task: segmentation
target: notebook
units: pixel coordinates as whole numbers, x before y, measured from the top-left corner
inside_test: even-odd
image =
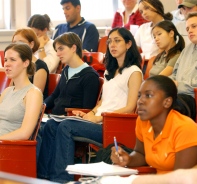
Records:
[[[43,122],[45,122],[50,119],[54,119],[56,122],[60,122],[64,120],[78,120],[89,123],[93,123],[92,122],[84,119],[78,116],[71,116],[59,115],[49,114],[45,114],[42,119]]]
[[[80,164],[69,165],[67,166],[66,171],[68,171],[69,174],[88,175],[93,176],[104,176],[121,175],[126,175],[137,174],[138,172],[137,170],[133,169],[131,169],[123,167],[116,165],[111,165],[103,162],[99,162],[99,163]]]

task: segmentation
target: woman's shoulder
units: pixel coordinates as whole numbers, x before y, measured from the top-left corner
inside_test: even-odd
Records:
[[[182,114],[175,110],[171,110],[170,116],[173,120],[171,121],[174,122],[173,125],[178,128],[183,127],[185,129],[186,127],[190,128],[192,127],[196,127],[196,131],[197,129],[197,125],[191,118],[187,116]]]
[[[10,86],[6,88],[5,88],[1,94],[1,97],[5,96],[7,93],[14,89],[14,86]]]
[[[43,60],[39,59],[37,59],[37,61],[35,63],[36,67],[36,71],[40,69],[42,69],[46,70],[47,73],[49,73],[49,71],[47,65]]]
[[[124,68],[123,72],[128,72],[132,73],[138,71],[141,73],[142,73],[141,69],[136,65],[132,65],[126,68]]]
[[[32,83],[29,87],[29,89],[27,91],[27,95],[30,97],[33,95],[43,96],[43,94],[41,90],[33,84]]]
[[[148,22],[146,23],[142,23],[144,24],[140,25],[139,29],[144,30],[148,28],[149,30],[151,28],[152,22]]]

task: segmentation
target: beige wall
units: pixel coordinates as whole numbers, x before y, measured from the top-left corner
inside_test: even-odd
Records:
[[[165,12],[169,12],[177,8],[176,5],[175,0],[161,0],[162,4],[163,2]]]

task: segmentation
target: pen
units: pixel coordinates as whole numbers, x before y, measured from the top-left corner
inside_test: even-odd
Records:
[[[116,137],[114,137],[114,143],[116,150],[117,154],[118,152],[118,147]],[[118,156],[119,158],[119,153]]]

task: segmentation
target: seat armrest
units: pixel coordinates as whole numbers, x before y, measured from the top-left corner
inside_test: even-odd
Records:
[[[104,112],[102,113],[103,119],[103,147],[107,147],[109,144],[113,143],[114,136],[117,138],[117,142],[121,143],[130,148],[134,148],[136,140],[135,131],[136,120],[137,118],[137,114],[131,113],[116,113],[108,112]]]
[[[0,146],[5,145],[28,145],[26,146],[30,145],[33,146],[31,145],[36,145],[37,143],[37,141],[33,141],[27,140],[26,141],[22,140],[0,140]]]
[[[85,113],[87,113],[91,111],[91,109],[75,108],[65,108],[65,112],[67,112],[67,116],[71,116],[74,114],[71,112],[75,110],[76,111],[81,111]]]
[[[103,117],[104,118],[108,117],[121,118],[130,118],[138,116],[136,115],[138,114],[130,113],[120,113],[108,112],[104,112],[101,114]]]

